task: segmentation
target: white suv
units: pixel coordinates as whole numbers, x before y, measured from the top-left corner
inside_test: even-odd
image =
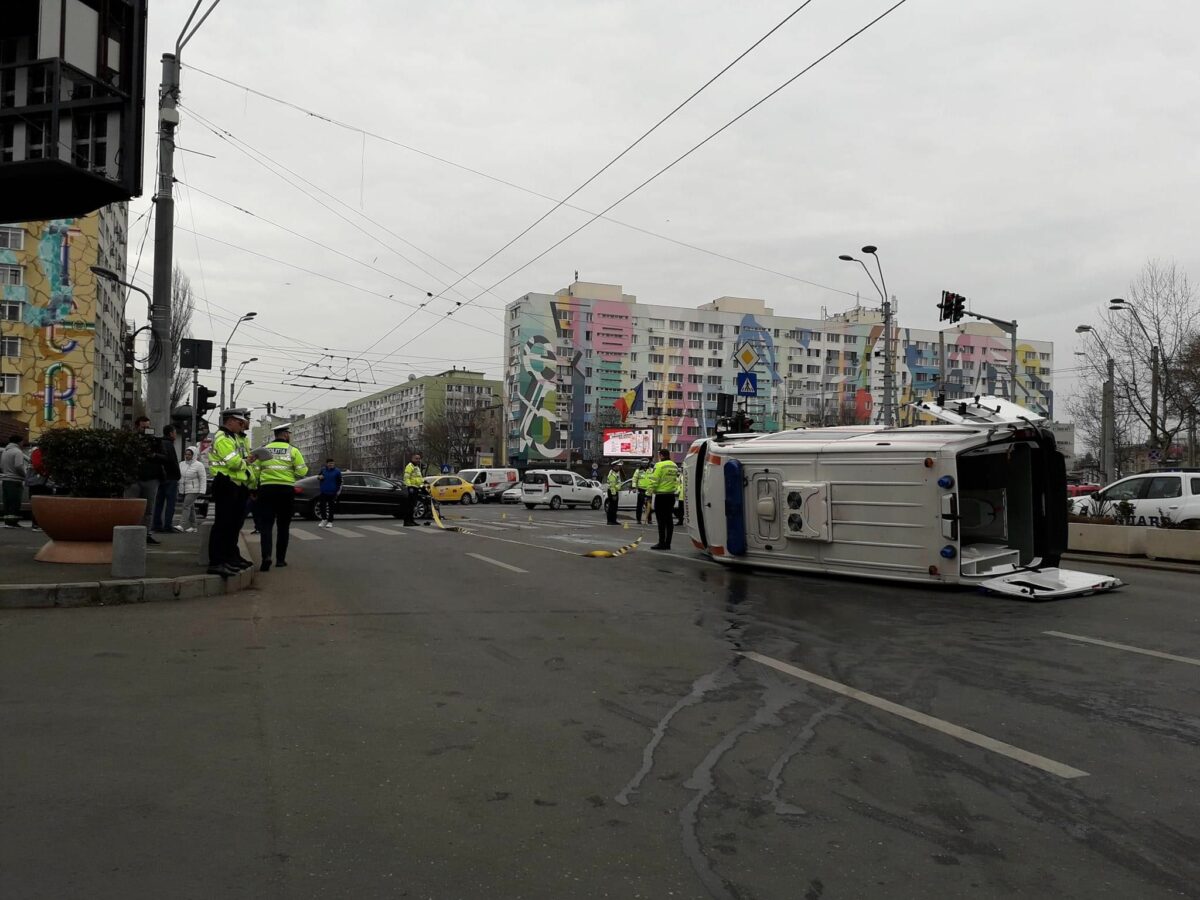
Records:
[[[529,470],[525,474],[521,487],[521,500],[529,510],[538,505],[546,505],[553,509],[558,509],[565,505],[571,507],[586,505],[593,509],[601,508],[603,501],[603,492],[581,476],[567,470]]]
[[[1071,505],[1074,513],[1087,516],[1101,515],[1118,516],[1118,504],[1127,501],[1132,508],[1132,516],[1125,524],[1156,526],[1165,524],[1164,519],[1175,525],[1191,529],[1200,529],[1200,472],[1179,471],[1175,472],[1150,472],[1118,480],[1093,495],[1074,498]]]

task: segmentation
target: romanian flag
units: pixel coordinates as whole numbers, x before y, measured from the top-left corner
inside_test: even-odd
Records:
[[[634,388],[620,395],[613,403],[620,415],[623,424],[630,414],[643,408],[643,381]]]

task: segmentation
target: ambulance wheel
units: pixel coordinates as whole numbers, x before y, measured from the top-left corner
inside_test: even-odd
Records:
[[[599,497],[594,497],[590,505],[592,510],[599,510],[602,505],[602,499]]]
[[[549,505],[551,509],[556,510],[560,509],[562,506],[562,500],[559,496],[555,496],[551,498]]]

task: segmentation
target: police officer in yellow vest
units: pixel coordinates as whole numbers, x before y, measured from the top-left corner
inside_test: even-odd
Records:
[[[680,474],[678,466],[671,460],[668,448],[664,447],[659,450],[660,460],[652,470],[648,489],[653,498],[653,511],[658,524],[659,542],[650,548],[654,550],[667,550],[671,548],[674,526],[674,509],[679,488]]]
[[[607,476],[605,506],[607,524],[612,525],[618,524],[618,507],[620,486],[622,479],[620,463],[613,463]]]
[[[643,513],[647,511],[647,524],[649,524],[649,515],[646,508],[647,504],[647,496],[646,489],[649,483],[650,470],[648,465],[636,470],[633,479],[633,484],[637,491],[636,510],[636,519],[639,526],[642,522]]]
[[[419,452],[413,454],[410,461],[405,467],[403,475],[403,482],[406,494],[404,508],[404,526],[415,526],[414,513],[419,491],[424,483],[422,467],[422,456]]]
[[[249,423],[249,412],[241,408],[231,408],[221,412],[221,423],[209,453],[212,482],[211,492],[214,509],[214,520],[209,539],[209,573],[227,577],[253,564],[241,557],[238,546],[238,536],[245,517],[249,491],[251,455],[243,434]]]
[[[295,482],[307,474],[308,468],[300,451],[290,444],[290,423],[283,423],[273,427],[274,440],[258,451],[252,467],[253,475],[257,479],[256,508],[256,523],[260,534],[262,553],[261,571],[269,571],[273,561],[279,567],[285,567],[293,511]],[[272,553],[272,540],[276,525],[278,529],[274,557]]]

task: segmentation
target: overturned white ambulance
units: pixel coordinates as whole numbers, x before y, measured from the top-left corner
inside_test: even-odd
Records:
[[[692,445],[684,462],[688,528],[693,544],[719,562],[904,581],[977,586],[999,593],[1033,599],[1059,598],[1108,590],[1122,585],[1118,579],[1056,568],[1067,544],[1067,496],[1064,459],[1039,415],[995,397],[977,397],[970,401],[916,405],[920,412],[942,420],[937,424],[901,428],[878,426],[835,426],[701,439]]]

